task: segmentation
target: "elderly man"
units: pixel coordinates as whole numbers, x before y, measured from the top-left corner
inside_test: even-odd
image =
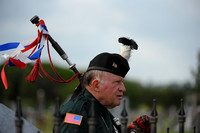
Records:
[[[111,113],[107,110],[120,105],[123,95],[126,90],[124,86],[124,78],[129,70],[129,65],[126,59],[121,56],[122,55],[116,54],[106,53],[102,53],[98,55],[91,61],[87,70],[84,74],[82,82],[82,87],[84,91],[78,96],[72,99],[65,104],[61,109],[60,113],[63,118],[63,121],[61,125],[61,133],[71,133],[75,132],[84,133],[88,133],[88,120],[90,112],[91,99],[95,99],[96,120],[97,120],[96,132],[103,133],[115,133],[114,122],[113,124]],[[73,116],[73,121],[71,118]]]

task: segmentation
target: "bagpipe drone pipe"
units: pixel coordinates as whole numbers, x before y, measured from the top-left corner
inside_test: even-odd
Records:
[[[68,56],[60,46],[51,36],[51,35],[48,34],[48,39],[51,43],[53,47],[61,57],[61,58],[67,62],[70,68],[70,69],[74,71],[74,73],[79,73],[79,72],[75,66],[75,64],[72,64],[70,60],[69,61]],[[33,23],[31,24],[35,24],[38,25],[40,22],[40,20],[38,16],[36,14],[34,17],[29,20]],[[80,74],[79,77],[80,79]]]
[[[61,58],[67,62],[70,67],[70,69],[74,71],[74,73],[79,73],[79,72],[75,66],[75,64],[72,64],[70,60],[69,60],[67,55],[64,51],[59,45],[51,36],[51,35],[48,34],[48,38],[51,43],[53,47],[61,57]],[[37,15],[32,18],[30,20],[32,23],[38,25],[40,21],[38,16]]]

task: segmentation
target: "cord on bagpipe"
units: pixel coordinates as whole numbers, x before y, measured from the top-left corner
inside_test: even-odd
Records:
[[[40,58],[37,60],[30,74],[28,75],[30,76],[27,76],[26,80],[30,82],[35,82],[38,75],[38,74],[42,77],[43,77],[39,72],[39,65],[41,69],[46,76],[47,77],[53,81],[55,82],[62,83],[69,83],[73,80],[81,75],[81,73],[77,72],[79,73],[75,73],[75,75],[71,77],[71,78],[67,80],[63,79],[60,75],[56,70],[53,64],[50,53],[49,44],[48,34],[46,34],[47,46],[48,55],[51,66],[51,67],[56,75],[57,75],[60,80],[57,80],[50,76],[44,69],[41,62]]]
[[[44,74],[50,79],[56,82],[61,83],[69,83],[77,77],[78,77],[82,74],[80,73],[76,73],[73,77],[68,80],[63,79],[56,70],[53,64],[50,53],[49,47],[48,34],[47,37],[47,49],[50,63],[52,68],[55,73],[59,78],[61,81],[55,79],[50,76],[44,69],[40,60],[39,61],[40,66]]]
[[[82,93],[84,89],[81,86],[81,82],[82,74],[80,73],[79,72],[75,66],[75,64],[72,64],[68,58],[67,54],[64,51],[54,39],[48,34],[47,35],[47,45],[49,57],[50,62],[53,69],[56,74],[61,80],[61,81],[56,80],[54,79],[45,72],[39,59],[39,61],[38,61],[41,67],[41,68],[46,76],[52,80],[60,83],[68,83],[75,79],[76,78],[80,79],[79,80],[79,84],[77,88],[75,90],[71,98],[72,98],[72,99],[76,97]],[[52,45],[52,46],[61,57],[64,60],[68,63],[69,67],[72,71],[74,71],[75,74],[71,79],[67,80],[67,81],[62,78],[56,71],[53,65],[50,54],[49,45],[48,41],[50,41]],[[39,20],[39,18],[36,14],[30,21],[33,23],[31,24],[36,24],[36,26],[42,21],[44,20]]]

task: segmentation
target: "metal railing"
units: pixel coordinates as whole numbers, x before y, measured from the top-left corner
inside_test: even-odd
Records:
[[[16,118],[15,123],[16,129],[16,133],[22,133],[23,122],[22,115],[21,103],[21,99],[19,96],[17,99]],[[60,131],[60,127],[62,120],[59,113],[60,106],[60,102],[59,98],[56,98],[55,110],[54,114],[54,118],[53,122],[54,126],[54,133],[59,133]],[[153,107],[152,112],[151,112],[149,121],[151,125],[151,133],[157,133],[158,115],[156,104],[156,99],[153,99]],[[178,115],[179,133],[184,133],[184,123],[186,122],[186,118],[184,108],[184,101],[182,98],[180,101],[180,109]],[[126,101],[124,99],[123,108],[121,114],[121,120],[120,118],[121,126],[121,133],[127,133],[128,115],[127,113],[125,103],[126,105]],[[94,133],[96,132],[96,128],[95,127],[97,124],[95,117],[95,112],[94,103],[92,102],[91,108],[91,112],[92,112],[88,121],[88,125],[89,133]],[[193,127],[193,133],[200,133],[199,127],[200,125],[197,125]],[[170,133],[170,128],[167,128],[165,132]],[[36,132],[39,133],[40,133],[40,131]],[[198,123],[200,123],[199,121]]]

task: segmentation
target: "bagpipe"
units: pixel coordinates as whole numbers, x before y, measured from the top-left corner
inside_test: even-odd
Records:
[[[138,117],[132,121],[130,125],[128,125],[127,132],[130,133],[150,133],[151,129],[151,126],[149,121],[149,117],[146,115],[142,115]]]
[[[25,79],[30,82],[35,82],[39,74],[42,78],[42,76],[39,72],[39,67],[40,67],[45,75],[50,79],[56,82],[61,83],[68,83],[75,79],[76,77],[80,79],[81,75],[75,66],[75,64],[72,64],[67,55],[64,51],[54,39],[49,35],[47,27],[45,24],[44,20],[40,20],[38,16],[37,15],[30,19],[30,21],[38,27],[38,36],[34,40],[30,40],[22,42],[12,42],[0,45],[0,51],[2,52],[6,52],[10,50],[14,50],[14,52],[10,54],[4,53],[0,56],[3,57],[1,58],[8,59],[5,63],[2,69],[1,74],[1,78],[4,85],[5,89],[8,89],[8,85],[5,71],[5,67],[6,65],[10,66],[14,66],[19,68],[22,69],[26,68],[27,64],[30,63],[35,63],[33,68],[29,75]],[[68,63],[70,69],[73,70],[75,74],[71,79],[67,80],[64,79],[59,75],[54,66],[50,55],[49,44],[49,40],[52,45],[52,46],[61,57],[64,60]],[[52,68],[60,80],[57,80],[50,76],[44,69],[41,62],[40,57],[41,57],[42,51],[45,46],[45,42],[47,42],[47,48],[49,60]],[[26,55],[27,52],[30,52],[30,54]]]
[[[57,52],[61,57],[61,58],[67,62],[70,68],[70,69],[74,71],[74,73],[79,73],[79,72],[75,66],[75,64],[72,64],[70,60],[69,60],[67,55],[64,51],[59,45],[51,36],[51,35],[48,34],[48,39],[46,40],[49,40],[51,42],[52,46]],[[44,21],[42,20],[39,21],[39,17],[38,16],[34,16],[30,21],[34,24],[36,24],[36,26],[39,24],[41,24],[41,21]]]

